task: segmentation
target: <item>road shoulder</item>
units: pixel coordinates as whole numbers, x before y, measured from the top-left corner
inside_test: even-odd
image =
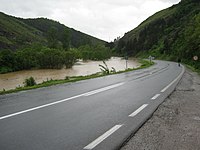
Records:
[[[175,90],[158,108],[154,113],[152,117],[141,127],[125,146],[120,149],[123,150],[156,150],[154,149],[161,150],[175,149],[180,150],[196,150],[200,149],[200,127],[199,129],[200,123],[200,77],[196,73],[189,71],[191,70],[186,69],[186,71],[183,76],[183,77],[177,86]]]

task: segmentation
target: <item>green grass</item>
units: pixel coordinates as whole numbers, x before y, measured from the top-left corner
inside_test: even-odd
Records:
[[[0,95],[8,94],[11,93],[15,93],[21,91],[29,90],[34,89],[45,87],[47,87],[55,85],[67,83],[71,82],[75,82],[79,81],[84,80],[95,78],[106,76],[108,75],[100,73],[96,73],[94,74],[85,76],[81,76],[69,77],[67,79],[55,80],[44,81],[44,82],[33,86],[25,87],[17,87],[16,89],[6,90],[0,91]],[[139,62],[140,64],[141,62],[141,66],[137,68],[129,68],[123,71],[121,71],[114,73],[108,74],[111,75],[118,74],[127,72],[136,70],[141,69],[143,69],[151,66],[155,63],[154,62],[150,63],[149,61],[140,59]]]
[[[194,72],[197,72],[200,76],[200,70],[193,67],[193,66],[186,64],[184,64],[185,66]]]
[[[5,43],[9,45],[11,45],[13,43],[5,37],[4,36],[0,36],[0,42]]]

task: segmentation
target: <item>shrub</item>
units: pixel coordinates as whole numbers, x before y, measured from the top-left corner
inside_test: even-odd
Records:
[[[24,81],[25,87],[32,86],[36,85],[36,82],[34,78],[32,77],[25,79],[25,83]]]

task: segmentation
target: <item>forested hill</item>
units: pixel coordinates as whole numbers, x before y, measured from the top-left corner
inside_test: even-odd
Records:
[[[59,47],[69,45],[64,42],[69,42],[71,47],[75,47],[76,48],[82,45],[90,44],[88,45],[94,44],[94,45],[99,43],[101,44],[106,42],[91,36],[67,27],[64,25],[52,20],[44,18],[32,19],[25,19],[13,17],[0,12],[0,50],[7,49],[15,50],[20,48],[24,46],[31,45],[34,43],[38,43],[44,45],[48,45],[48,40],[49,33],[53,33],[56,39],[58,45],[57,46]]]
[[[117,51],[123,54],[125,53],[129,55],[136,55],[145,56],[152,55],[158,58],[163,58],[171,60],[177,60],[177,58],[181,58],[185,62],[191,64],[197,68],[200,68],[200,61],[193,61],[193,56],[197,56],[200,58],[200,0],[183,0],[178,4],[174,5],[167,9],[161,11],[157,13],[150,17],[139,25],[138,27],[127,33],[117,42]]]
[[[65,25],[61,24],[58,22],[45,18],[39,18],[35,19],[22,19],[23,22],[28,25],[33,27],[42,32],[45,37],[47,37],[48,33],[48,32],[52,30],[52,28],[56,29],[57,34],[58,38],[58,40],[64,43],[65,37],[64,39],[65,34],[69,34],[70,42],[71,46],[77,48],[83,45],[89,45],[93,44],[94,45],[100,43],[98,44],[102,44],[106,42],[102,40],[101,40],[89,35],[83,33],[79,31],[74,30],[76,29],[66,27]],[[68,32],[70,33],[65,33]]]

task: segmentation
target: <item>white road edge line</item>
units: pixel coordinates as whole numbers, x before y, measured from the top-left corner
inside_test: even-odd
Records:
[[[116,125],[102,135],[92,142],[91,143],[84,147],[84,149],[90,150],[94,148],[108,137],[116,131],[123,126],[123,124],[121,125]]]
[[[160,95],[161,94],[157,94],[150,99],[154,100],[157,99]]]
[[[164,92],[172,85],[182,76],[185,70],[183,66],[183,68],[182,71],[178,77],[176,78],[168,85],[163,89],[161,90],[162,94]]]
[[[134,117],[135,116],[140,112],[146,107],[148,106],[148,104],[144,104],[135,111],[131,114],[130,113],[129,117]]]
[[[110,86],[99,89],[85,93],[78,95],[68,98],[54,102],[50,103],[35,107],[25,110],[14,113],[0,117],[0,121],[1,120],[15,116],[29,112],[43,108],[57,104],[67,101],[77,98],[84,96],[88,96],[94,94],[108,90],[122,85],[125,83],[123,82],[121,83],[115,84]]]
[[[58,101],[43,105],[35,107],[22,111],[17,112],[15,113],[0,117],[0,120],[12,117],[18,115],[33,111],[39,109],[53,105],[67,101],[73,99],[83,96],[83,94],[75,96],[69,98]]]

